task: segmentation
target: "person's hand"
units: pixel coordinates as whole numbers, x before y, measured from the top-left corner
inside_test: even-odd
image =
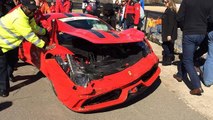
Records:
[[[47,45],[45,48],[45,50],[50,50],[55,48],[56,46],[56,44],[50,44],[52,45]]]
[[[167,40],[170,41],[171,41],[171,36],[167,36]]]
[[[137,26],[134,26],[134,29],[137,29]]]

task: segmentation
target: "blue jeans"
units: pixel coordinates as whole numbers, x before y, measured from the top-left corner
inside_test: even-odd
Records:
[[[208,55],[204,65],[203,74],[203,80],[204,84],[208,86],[213,84],[213,75],[212,71],[213,67],[213,31],[211,31],[208,35],[209,39],[208,44]]]
[[[162,25],[158,25],[156,26],[157,28],[157,32],[160,34],[162,31]]]
[[[177,65],[177,70],[178,72],[176,74],[177,76],[184,80],[189,79],[187,77],[187,73],[184,66],[183,65],[183,60],[182,62],[183,58],[181,56],[180,60]]]
[[[196,89],[201,87],[200,79],[194,67],[194,58],[193,60],[194,56],[195,50],[199,47],[200,43],[204,40],[205,36],[206,35],[203,34],[199,35],[184,35],[183,38],[183,64],[186,70],[186,71],[188,74],[192,84],[193,89]]]

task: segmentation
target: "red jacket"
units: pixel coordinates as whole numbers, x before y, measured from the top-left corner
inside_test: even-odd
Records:
[[[124,16],[128,23],[131,23],[137,26],[140,20],[140,4],[138,3],[134,3],[134,5],[130,5],[130,4],[129,2],[126,6],[125,11],[125,16]]]
[[[55,9],[55,5],[51,5],[53,6],[50,6],[50,11],[51,13],[55,13],[56,12]]]
[[[140,20],[140,7],[141,7],[140,3],[135,3],[134,6],[135,10],[133,11],[135,12],[134,23],[136,25],[138,25]]]
[[[40,4],[39,10],[44,14],[46,13],[50,13],[50,9],[48,3],[47,4],[46,0],[43,0]]]
[[[56,0],[56,9],[55,7],[56,13],[66,13],[70,12],[71,2],[68,0],[64,0],[64,4],[62,1],[63,0]]]

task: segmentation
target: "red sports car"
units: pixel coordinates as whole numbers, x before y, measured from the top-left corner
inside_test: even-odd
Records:
[[[22,60],[36,66],[51,82],[58,98],[62,103],[72,110],[78,112],[86,112],[98,110],[123,103],[130,95],[138,93],[145,90],[148,87],[157,79],[160,73],[160,69],[158,66],[158,58],[154,53],[149,43],[146,39],[144,33],[135,29],[130,29],[122,31],[116,31],[110,26],[98,18],[87,14],[82,14],[72,13],[68,14],[58,13],[50,14],[45,15],[48,25],[52,28],[49,34],[48,45],[56,44],[56,48],[46,51],[36,47],[30,43],[25,41],[19,49],[19,55]]]

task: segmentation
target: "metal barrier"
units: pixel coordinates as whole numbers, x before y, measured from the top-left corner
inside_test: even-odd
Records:
[[[145,20],[144,29],[142,30],[146,31],[147,27],[146,29],[147,25],[148,18],[155,18],[153,19],[161,18],[161,17],[163,13],[161,12],[152,11],[148,10],[143,11],[145,12]]]
[[[148,18],[155,18],[153,19],[161,18],[163,14],[162,12],[151,11],[149,10],[145,10],[145,15],[146,15],[144,27],[143,31],[145,31],[146,33],[147,28],[147,24]],[[174,50],[175,48],[175,53],[182,53],[182,32],[179,28],[178,30],[178,37],[176,41],[175,40]],[[152,41],[155,42],[157,41]],[[159,39],[161,39],[160,37]]]

